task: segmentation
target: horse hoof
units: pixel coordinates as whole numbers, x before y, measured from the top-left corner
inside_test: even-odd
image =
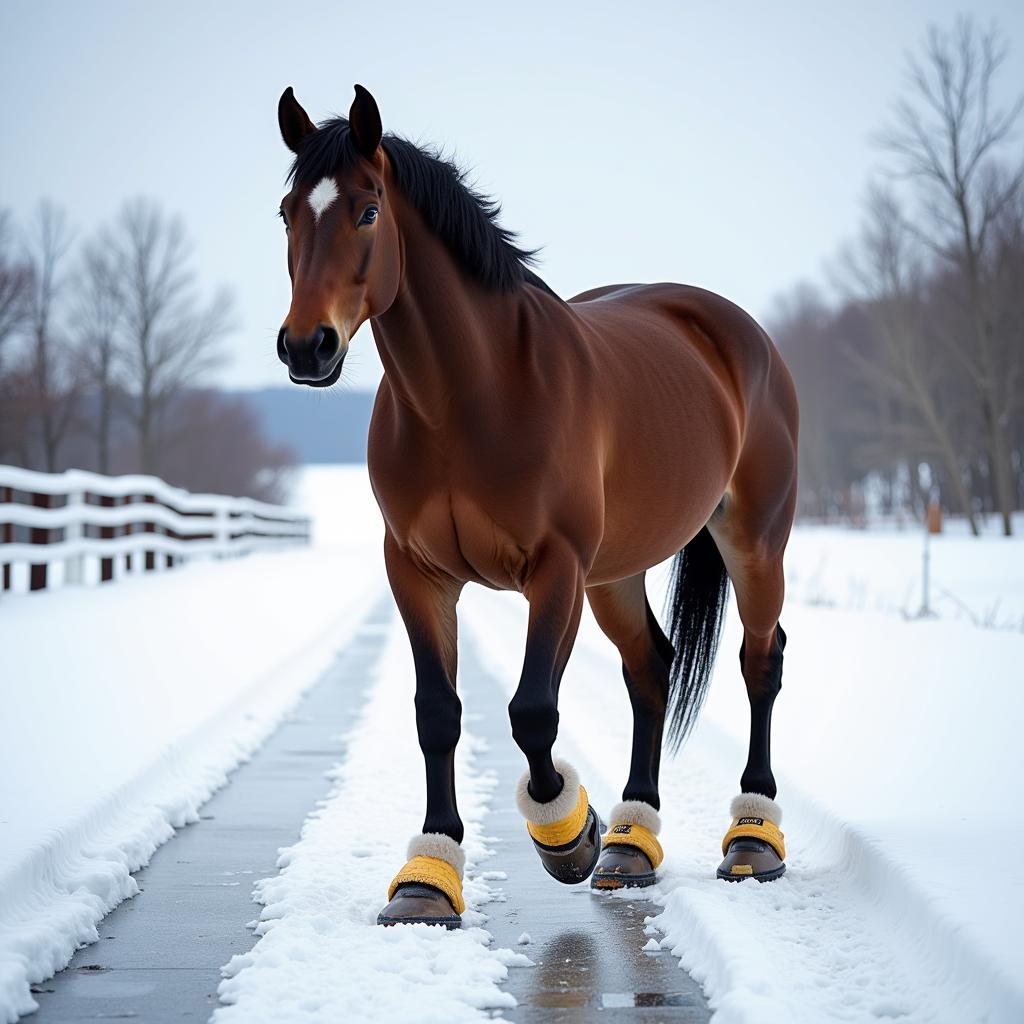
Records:
[[[664,859],[664,854],[657,835],[661,827],[660,817],[654,808],[642,801],[623,801],[611,810],[612,827],[604,839],[604,849],[591,884],[595,890],[648,887],[656,882],[656,871]]]
[[[724,859],[717,871],[717,878],[728,881],[742,881],[750,877],[764,883],[777,879],[786,872],[784,836],[778,824],[781,819],[781,809],[772,799],[756,793],[745,793],[735,798],[732,803],[733,821],[723,840],[722,848]]]
[[[787,869],[785,863],[768,843],[755,838],[743,837],[731,840],[725,858],[717,871],[717,877],[725,881],[736,882],[751,878],[761,882],[772,881],[782,876]]]
[[[605,847],[598,863],[591,881],[591,887],[596,890],[610,890],[624,888],[641,888],[655,884],[657,877],[650,859],[641,850],[623,845]]]
[[[548,846],[534,839],[532,840],[544,868],[551,877],[564,884],[571,885],[586,881],[594,871],[601,853],[601,844],[600,819],[592,807],[588,803],[585,822],[582,830],[576,838],[565,844],[557,846]]]
[[[406,883],[398,887],[387,905],[378,915],[377,924],[383,926],[420,923],[454,929],[461,928],[461,918],[448,898],[439,890],[431,886],[419,883]]]

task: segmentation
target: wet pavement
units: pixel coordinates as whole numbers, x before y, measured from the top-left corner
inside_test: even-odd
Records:
[[[295,843],[307,814],[331,789],[325,773],[345,755],[341,736],[350,728],[363,703],[365,688],[392,621],[390,598],[375,609],[323,677],[252,759],[232,773],[230,782],[202,808],[200,821],[183,829],[155,853],[149,865],[135,874],[143,892],[114,909],[98,926],[99,941],[78,951],[65,971],[32,989],[41,1009],[25,1020],[38,1024],[132,1019],[152,1024],[187,1021],[206,1022],[216,1006],[220,969],[233,955],[250,951],[254,938],[246,925],[260,913],[251,896],[254,881],[275,874],[279,848]]]
[[[255,756],[232,774],[230,783],[203,806],[200,822],[178,831],[136,875],[142,892],[110,913],[98,926],[99,941],[78,951],[67,969],[33,989],[41,1009],[28,1019],[37,1024],[134,1019],[152,1024],[207,1020],[216,1007],[220,969],[233,955],[248,952],[254,939],[246,924],[259,914],[251,896],[254,881],[275,874],[279,849],[297,841],[304,818],[330,790],[325,773],[345,755],[343,738],[362,707],[367,683],[394,621],[390,598],[376,607],[324,676]],[[477,767],[495,772],[498,782],[484,831],[499,841],[492,869],[504,871],[508,878],[490,882],[506,899],[485,906],[495,943],[526,953],[537,966],[510,970],[506,987],[519,1001],[518,1009],[494,1015],[513,1022],[696,1022],[710,1019],[701,991],[669,952],[645,953],[644,917],[656,910],[644,900],[593,894],[587,886],[565,887],[546,876],[511,799],[524,760],[511,738],[504,691],[483,669],[470,641],[460,645],[460,689],[479,695],[471,704],[494,709],[466,724],[490,745]],[[531,936],[528,945],[516,944],[523,931]]]
[[[598,1021],[608,1024],[694,1023],[707,1021],[711,1015],[699,985],[684,972],[669,951],[646,953],[641,950],[650,937],[644,933],[644,919],[659,909],[637,893],[636,899],[591,892],[588,884],[566,887],[546,875],[528,837],[523,820],[511,798],[526,763],[511,737],[506,708],[508,698],[495,679],[487,675],[470,642],[460,643],[460,690],[470,695],[469,704],[493,706],[496,714],[475,717],[467,725],[473,733],[486,739],[490,748],[477,767],[495,772],[498,781],[484,827],[486,836],[497,838],[496,855],[482,868],[504,871],[508,878],[488,883],[502,890],[506,900],[482,908],[490,918],[486,925],[497,945],[510,947],[531,957],[536,967],[510,969],[506,987],[520,1003],[514,1011],[503,1011],[500,1018],[524,1024],[548,1024]],[[527,945],[516,944],[524,931],[531,939]]]

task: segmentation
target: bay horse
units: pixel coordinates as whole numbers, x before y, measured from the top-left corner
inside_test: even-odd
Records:
[[[453,756],[460,737],[461,702],[456,690],[457,602],[466,582],[523,593],[530,605],[522,675],[508,708],[513,736],[528,762],[516,799],[544,867],[556,879],[607,888],[651,884],[661,860],[658,777],[664,731],[676,745],[694,724],[708,685],[731,579],[744,632],[740,661],[751,710],[749,751],[717,875],[726,880],[775,879],[785,870],[783,837],[769,753],[772,709],[782,678],[783,557],[795,510],[798,412],[792,379],[766,332],[742,309],[710,291],[672,283],[611,285],[562,300],[531,269],[533,259],[498,222],[499,205],[470,188],[453,163],[383,129],[378,105],[358,84],[349,115],[314,125],[289,88],[279,100],[279,129],[294,158],[282,204],[293,295],[276,347],[294,383],[318,388],[337,382],[354,331],[369,319],[385,372],[376,397],[368,443],[369,477],[385,523],[384,553],[388,578],[411,644],[416,679],[415,717],[426,773],[426,815],[378,923],[421,922],[458,927],[462,910],[463,826],[457,807]],[[559,684],[576,636],[584,599],[619,652],[633,715],[631,766],[605,833],[573,766],[551,756],[557,733]],[[645,572],[676,554],[665,635],[646,598]]]

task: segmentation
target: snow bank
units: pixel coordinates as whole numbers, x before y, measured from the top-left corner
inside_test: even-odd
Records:
[[[256,899],[265,906],[256,929],[260,939],[250,953],[235,957],[225,968],[219,996],[228,1005],[215,1011],[213,1024],[272,1024],[412,1021],[441,1024],[481,1020],[483,1010],[515,1007],[515,998],[499,989],[509,966],[529,966],[529,958],[507,949],[490,950],[481,907],[494,898],[480,865],[490,856],[480,826],[495,779],[474,766],[484,743],[464,729],[457,756],[460,811],[466,823],[466,909],[462,931],[451,932],[422,925],[381,929],[374,924],[389,882],[405,860],[405,847],[422,819],[425,798],[421,757],[415,735],[413,709],[414,672],[404,629],[391,628],[377,681],[349,738],[346,759],[334,773],[335,788],[321,807],[307,820],[298,843],[281,853],[280,873],[257,884]]]
[[[158,575],[127,578],[109,586],[6,597],[0,611],[0,648],[4,664],[0,696],[0,1021],[13,1021],[36,1007],[28,988],[66,965],[77,946],[96,940],[96,924],[112,907],[138,890],[132,875],[177,828],[196,819],[199,806],[226,780],[227,773],[252,752],[328,664],[385,586],[378,545],[366,543],[371,502],[364,470],[347,473],[345,506],[351,521],[364,524],[348,544],[193,565]]]

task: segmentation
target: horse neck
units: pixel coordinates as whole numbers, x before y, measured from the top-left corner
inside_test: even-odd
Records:
[[[373,333],[388,381],[396,396],[426,424],[436,428],[479,401],[479,395],[489,393],[508,369],[509,353],[513,348],[518,296],[485,288],[458,265],[443,243],[424,225],[418,213],[407,207],[402,210],[401,227],[404,273],[397,297],[386,312],[372,320]]]

